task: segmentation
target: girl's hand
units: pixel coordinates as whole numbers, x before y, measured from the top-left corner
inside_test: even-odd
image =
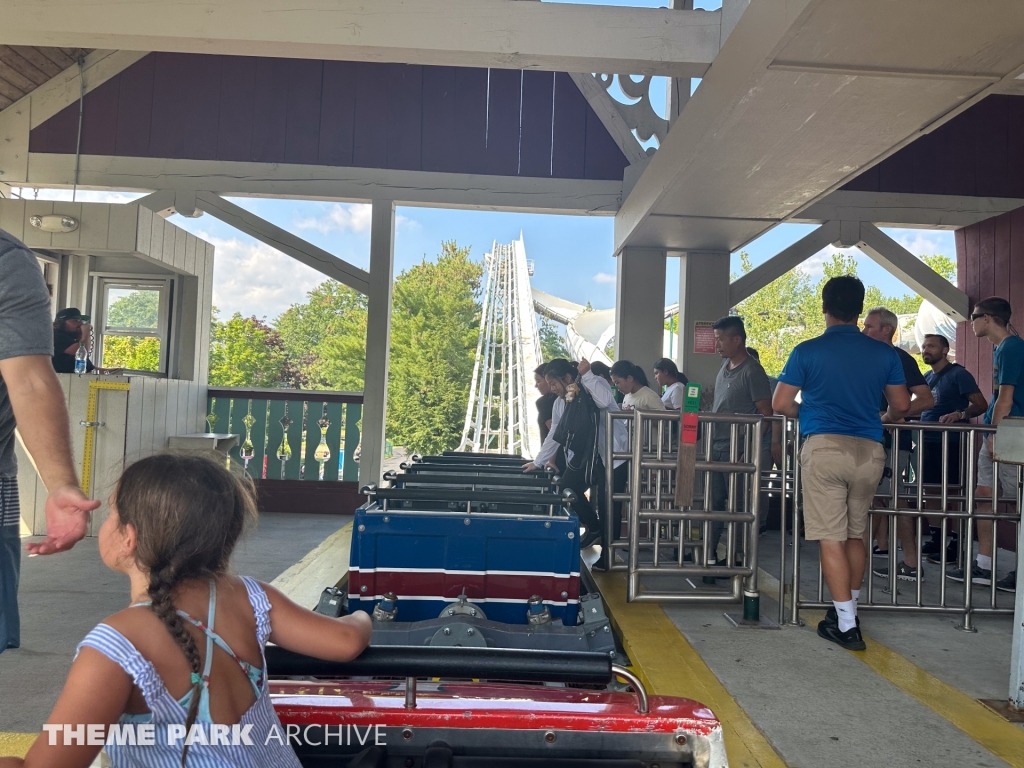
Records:
[[[591,364],[586,358],[582,358],[579,362],[577,367],[578,371],[581,376],[592,370],[591,369]]]

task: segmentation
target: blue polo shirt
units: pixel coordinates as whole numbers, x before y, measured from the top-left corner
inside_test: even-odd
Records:
[[[992,372],[993,394],[983,420],[985,424],[991,424],[993,412],[998,395],[1000,385],[1006,384],[1014,387],[1012,404],[1009,416],[1018,417],[1024,415],[1024,341],[1018,336],[1011,335],[1004,339],[993,351],[993,367]]]
[[[836,325],[830,327],[820,336],[801,343],[793,350],[779,378],[779,382],[801,388],[800,424],[802,435],[825,434],[847,435],[883,442],[883,430],[879,413],[879,400],[886,385],[906,385],[901,361],[894,348],[862,334],[855,325]]]

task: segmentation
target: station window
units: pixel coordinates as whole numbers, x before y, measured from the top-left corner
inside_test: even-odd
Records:
[[[100,311],[96,327],[98,337],[96,341],[98,365],[107,368],[121,368],[132,371],[166,374],[171,280],[167,279],[139,280],[123,280],[103,278],[99,285]]]

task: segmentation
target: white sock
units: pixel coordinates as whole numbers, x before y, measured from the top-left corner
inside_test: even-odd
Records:
[[[852,598],[856,609],[856,607],[859,602],[859,598],[860,590],[856,589],[857,590],[851,590]],[[856,615],[856,610],[855,613]]]
[[[992,559],[990,556],[986,556],[978,554],[976,558],[977,565],[981,568],[985,570],[991,570],[992,566]]]
[[[842,602],[837,601],[833,601],[837,613],[838,621],[838,625],[841,632],[848,631],[856,626],[856,602],[852,598],[851,600]]]

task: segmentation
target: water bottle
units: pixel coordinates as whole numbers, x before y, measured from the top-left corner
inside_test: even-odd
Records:
[[[80,343],[79,347],[75,355],[75,373],[81,375],[87,372],[88,351],[83,343]]]

